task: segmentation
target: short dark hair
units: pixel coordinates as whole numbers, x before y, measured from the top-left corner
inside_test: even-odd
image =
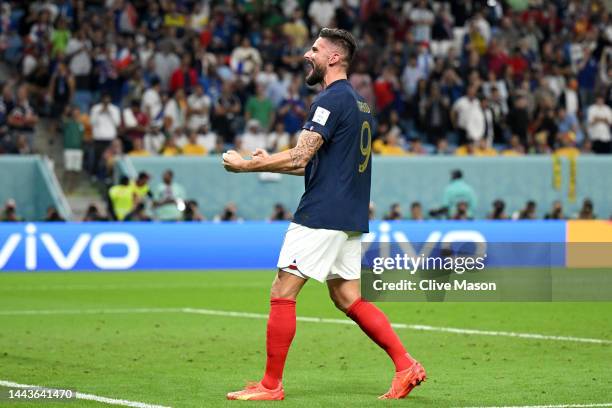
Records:
[[[324,38],[341,47],[345,50],[346,54],[346,63],[350,64],[353,58],[355,52],[357,48],[357,44],[355,39],[351,33],[345,30],[336,28],[322,28],[319,34],[319,37]]]
[[[451,178],[452,180],[461,179],[463,176],[462,170],[456,169],[451,172]]]

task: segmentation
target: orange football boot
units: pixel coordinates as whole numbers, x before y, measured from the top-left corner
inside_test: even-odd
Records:
[[[405,370],[396,373],[392,381],[390,389],[384,394],[378,397],[378,399],[400,399],[404,398],[417,386],[426,379],[426,374],[424,368],[419,362],[415,361],[412,366]]]
[[[284,391],[281,383],[274,389],[267,389],[259,382],[252,383],[249,383],[243,390],[227,393],[227,400],[248,400],[252,401],[257,400],[284,400]]]

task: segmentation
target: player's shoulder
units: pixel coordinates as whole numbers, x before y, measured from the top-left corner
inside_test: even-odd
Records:
[[[363,97],[358,94],[350,84],[348,81],[343,81],[337,85],[332,86],[322,91],[317,97],[314,102],[316,104],[325,104],[331,106],[337,106],[346,109],[350,107],[354,107],[357,110],[368,113],[371,112],[370,108]]]

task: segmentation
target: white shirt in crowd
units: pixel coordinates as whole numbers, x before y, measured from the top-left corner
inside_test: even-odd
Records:
[[[141,108],[150,118],[152,123],[160,124],[162,118],[159,117],[160,113],[162,109],[162,104],[161,97],[158,91],[154,88],[150,88],[145,91],[143,95],[141,104]]]
[[[308,16],[314,21],[316,25],[313,29],[317,30],[317,28],[327,27],[330,25],[335,14],[335,7],[333,3],[329,1],[315,0],[310,5],[308,11]]]
[[[260,131],[256,132],[252,132],[248,129],[241,137],[242,144],[241,147],[243,150],[251,152],[258,148],[264,148],[266,145],[266,134]]]
[[[610,128],[612,125],[612,110],[607,104],[594,104],[589,107],[587,111],[587,121],[590,140],[594,141],[609,142],[612,140]],[[592,122],[597,119],[601,119],[596,123],[592,124]]]
[[[185,110],[181,108],[177,101],[173,98],[167,101],[164,110],[164,118],[171,118],[172,122],[171,128],[169,129],[173,131],[179,128],[183,128],[185,126],[186,118],[186,114]]]
[[[94,140],[103,141],[111,141],[117,137],[118,129],[121,123],[121,116],[119,108],[112,104],[107,104],[105,110],[103,103],[98,103],[92,107],[90,117],[92,128],[92,135]]]
[[[255,71],[256,67],[260,68],[262,64],[262,60],[259,52],[256,48],[252,47],[247,47],[239,46],[234,49],[231,55],[230,64],[233,71],[237,73],[240,69],[242,74],[249,74]]]
[[[88,40],[80,40],[74,37],[68,41],[65,52],[68,56],[73,55],[70,59],[69,66],[70,71],[76,76],[84,76],[90,74],[92,67],[91,56],[90,58],[89,52],[91,48],[91,42]]]
[[[189,129],[196,130],[202,127],[202,126],[209,125],[209,121],[210,109],[212,102],[209,96],[205,94],[199,95],[193,92],[187,99],[187,103],[190,109],[199,110],[203,110],[203,113],[194,113],[190,114],[188,124]]]
[[[157,52],[154,56],[155,73],[159,77],[162,88],[167,89],[169,83],[170,77],[175,70],[180,66],[180,60],[176,54],[172,53]]]
[[[166,138],[162,132],[150,132],[144,135],[144,147],[151,155],[155,155],[159,154],[162,148]]]
[[[414,23],[414,38],[416,42],[420,42],[424,41],[428,42],[431,41],[431,26],[434,21],[434,16],[433,12],[426,8],[422,8],[416,7],[411,10],[409,16],[410,20]]]
[[[579,103],[578,96],[577,92],[571,89],[565,89],[562,96],[565,100],[565,106],[566,112],[574,115],[578,117]]]
[[[472,100],[467,96],[463,96],[456,101],[452,108],[453,111],[456,112],[457,118],[457,125],[466,132],[468,140],[477,141],[483,137],[485,130],[485,117],[478,98],[473,98]]]
[[[138,126],[138,121],[131,107],[128,107],[123,109],[122,117],[123,121],[123,124],[125,128],[133,128]]]

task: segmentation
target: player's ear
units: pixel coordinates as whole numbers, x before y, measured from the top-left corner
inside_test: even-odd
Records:
[[[339,63],[341,59],[341,55],[338,53],[332,53],[330,56],[330,58],[328,60],[329,65],[333,65]]]

